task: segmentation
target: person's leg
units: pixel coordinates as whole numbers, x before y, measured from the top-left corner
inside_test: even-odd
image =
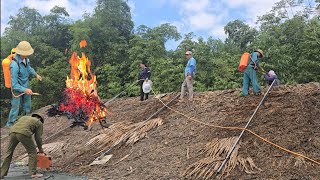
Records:
[[[149,93],[145,93],[145,99],[149,99],[148,98]]]
[[[21,101],[21,97],[16,97],[18,98],[12,97],[11,104],[11,109],[10,111],[8,120],[6,124],[8,126],[12,126],[15,122],[17,119],[19,112],[20,103]]]
[[[24,94],[22,97],[23,103],[23,115],[26,115],[30,113],[31,109],[31,95]]]
[[[186,79],[185,79],[182,84],[181,87],[181,92],[180,96],[181,100],[185,95],[186,89],[187,84]]]
[[[36,169],[37,165],[37,152],[36,148],[32,139],[32,137],[30,137],[20,134],[16,134],[17,138],[22,144],[25,148],[28,154],[29,160],[28,164],[29,170],[29,174],[32,175],[36,174],[37,173]]]
[[[249,76],[250,73],[249,72],[248,68],[244,71],[243,82],[242,95],[244,96],[248,96],[249,86],[250,81]]]
[[[142,84],[140,81],[140,101],[143,101],[144,100],[144,96],[143,87],[142,89],[143,85],[143,81]]]
[[[250,72],[250,77],[252,84],[254,93],[257,94],[261,92],[261,91],[257,78],[256,72],[255,70],[251,68],[252,70]]]
[[[192,101],[193,99],[193,93],[194,95],[193,90],[193,79],[189,80],[190,79],[186,79],[187,87],[189,95],[189,100]]]
[[[9,142],[4,160],[1,168],[1,177],[3,177],[7,175],[10,165],[14,151],[19,142],[17,138],[16,137],[16,133],[11,133],[9,136],[10,139]]]

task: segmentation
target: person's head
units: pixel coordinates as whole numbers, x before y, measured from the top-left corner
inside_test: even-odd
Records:
[[[187,51],[185,54],[187,60],[189,60],[192,56],[192,52],[191,51]]]
[[[34,53],[34,49],[31,46],[29,42],[25,41],[21,41],[17,46],[15,49],[16,54],[20,55],[21,58],[24,59],[33,54]]]
[[[147,66],[146,62],[142,61],[140,64],[140,68],[144,69],[146,66],[147,68]]]
[[[31,116],[37,118],[43,123],[44,123],[44,119],[46,118],[46,115],[42,113],[38,113],[40,112],[36,113],[32,113]]]
[[[257,52],[258,56],[258,57],[262,58],[264,55],[262,50],[261,49],[258,49],[254,51]]]
[[[276,76],[275,72],[272,70],[271,69],[268,73],[269,76]]]

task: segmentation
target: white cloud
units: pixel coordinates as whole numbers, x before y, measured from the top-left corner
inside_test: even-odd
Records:
[[[131,16],[134,17],[136,16],[136,9],[135,2],[133,0],[129,0],[128,2],[128,6],[130,7]]]
[[[182,10],[186,12],[184,13],[197,12],[202,12],[207,8],[209,7],[210,3],[210,1],[208,0],[186,0],[181,3],[180,1],[181,7],[182,5]]]
[[[224,29],[224,26],[220,25],[222,26],[216,26],[210,31],[210,35],[216,38],[220,38],[220,39],[224,40],[226,37]]]
[[[20,2],[20,0],[9,0],[11,1],[5,0],[1,0],[1,22],[4,23],[4,21],[9,19],[10,15],[14,15],[17,11],[16,7],[15,9],[15,4],[19,4]]]
[[[162,7],[168,3],[170,3],[170,0],[150,0],[154,5],[156,7],[160,7],[158,8]]]
[[[228,12],[224,8],[224,7],[221,3],[208,0],[187,0],[183,1],[173,0],[170,2],[175,5],[178,9],[180,13],[181,17],[181,21],[184,25],[184,31],[180,33],[184,34],[190,32],[205,31],[209,32],[206,34],[216,37],[224,39],[225,37],[224,31],[223,29],[225,21],[228,17]]]
[[[23,1],[23,6],[27,6],[27,7],[36,9],[41,13],[45,13],[45,14],[49,13],[51,8],[52,8],[56,5],[58,5],[62,7],[69,7],[69,3],[68,0],[49,0],[45,1],[37,0],[29,0],[27,1]]]
[[[272,10],[272,8],[276,2],[279,2],[279,0],[262,0],[258,1],[254,0],[226,0],[225,2],[228,6],[230,8],[242,8],[243,12],[244,15],[246,20],[245,20],[249,25],[254,26],[254,25],[257,20],[258,16],[261,16]]]
[[[17,0],[1,0],[1,35],[3,32],[4,28],[8,22],[9,21],[9,17],[14,15],[18,13],[18,9],[27,6],[27,7],[36,9],[40,14],[45,15],[49,14],[51,9],[55,6],[65,7],[70,16],[71,19],[76,20],[82,18],[83,14],[86,13],[92,13],[96,4],[96,0],[87,0],[83,1],[71,0],[29,0],[25,1]]]
[[[5,23],[1,23],[1,34],[3,34],[6,27],[7,27],[9,26]]]
[[[165,1],[178,8],[179,13],[181,16],[181,20],[180,22],[184,24],[183,26],[185,31],[181,33],[191,32],[204,31],[208,32],[207,34],[217,38],[225,39],[224,26],[229,22],[236,19],[243,19],[245,23],[252,27],[256,27],[257,26],[256,22],[258,17],[270,11],[275,3],[280,0],[259,0],[261,1],[253,0],[214,0],[216,1],[208,0],[186,0],[182,1],[178,0]],[[234,17],[235,12],[232,11],[236,11],[241,14],[241,17]]]
[[[185,32],[186,30],[186,28],[185,23],[184,23],[180,21],[171,21],[173,22],[167,21],[162,21],[159,23],[159,25],[163,24],[168,23],[176,27],[178,32]]]
[[[190,23],[190,28],[195,31],[200,30],[207,30],[215,26],[219,21],[220,17],[213,15],[209,13],[203,12],[188,16],[187,19],[188,23]]]

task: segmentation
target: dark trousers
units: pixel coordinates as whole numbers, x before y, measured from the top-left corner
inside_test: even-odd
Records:
[[[14,151],[20,141],[27,151],[29,157],[29,161],[28,165],[29,169],[29,174],[31,175],[36,174],[37,162],[37,152],[36,148],[32,139],[32,137],[29,137],[22,134],[16,133],[10,133],[9,137],[10,139],[7,150],[1,169],[1,177],[6,176],[8,172]]]
[[[145,96],[145,99],[149,99],[148,98],[149,93],[144,93],[143,90],[142,86],[143,88],[143,82],[145,81],[140,81],[140,100],[143,101]]]

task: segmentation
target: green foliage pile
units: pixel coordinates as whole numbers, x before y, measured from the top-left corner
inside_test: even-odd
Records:
[[[179,91],[183,78],[183,72],[186,62],[184,54],[188,50],[192,50],[197,61],[197,68],[195,85],[196,91],[204,91],[242,87],[242,74],[238,72],[237,68],[241,54],[245,51],[252,51],[257,48],[264,49],[265,57],[260,64],[267,70],[272,69],[276,71],[282,83],[286,84],[299,83],[306,83],[312,81],[320,82],[320,41],[319,0],[315,0],[314,6],[305,6],[305,2],[298,0],[282,0],[275,4],[272,11],[258,18],[259,28],[253,28],[239,20],[229,22],[224,28],[227,37],[224,41],[210,37],[206,40],[201,37],[196,38],[192,32],[184,35],[179,34],[176,27],[169,24],[165,24],[152,28],[142,25],[135,29],[127,1],[119,0],[98,0],[93,14],[83,14],[83,19],[73,22],[69,19],[69,15],[65,8],[55,6],[48,15],[41,15],[37,10],[26,7],[20,9],[16,16],[11,16],[7,27],[1,38],[1,59],[4,59],[21,40],[28,40],[36,51],[30,58],[31,64],[43,78],[42,83],[32,78],[31,85],[33,92],[40,92],[41,96],[33,97],[32,104],[33,109],[57,102],[65,87],[65,81],[70,72],[68,61],[73,51],[81,53],[79,43],[84,38],[88,43],[85,53],[93,63],[91,69],[97,76],[99,94],[102,99],[111,98],[129,86],[138,79],[139,65],[140,61],[147,61],[152,71],[151,79],[154,83],[154,89],[158,92],[168,92]],[[1,122],[5,121],[10,109],[11,91],[5,88],[2,81],[1,86]],[[172,41],[181,41],[176,50],[166,50],[165,43]],[[139,92],[139,85],[133,86],[126,92],[125,96],[136,96]],[[300,7],[301,11],[293,12],[288,10],[294,7]],[[260,81],[264,80],[260,74]],[[3,72],[1,76],[3,81]]]

